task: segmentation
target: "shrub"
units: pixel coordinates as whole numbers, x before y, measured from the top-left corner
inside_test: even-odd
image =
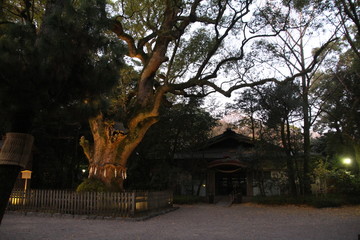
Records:
[[[346,203],[345,199],[335,196],[324,196],[322,197],[312,197],[308,199],[307,204],[313,206],[317,208],[322,208],[335,207],[339,207],[346,204]]]
[[[326,196],[300,196],[296,197],[288,196],[269,196],[267,197],[257,196],[253,198],[253,202],[260,204],[271,205],[286,205],[291,204],[300,205],[304,204],[318,208],[335,207],[339,207],[343,205],[350,204],[359,204],[360,202],[359,198],[351,197],[344,195],[328,195]]]
[[[330,187],[334,192],[346,195],[353,196],[359,196],[360,194],[360,176],[351,175],[345,171],[341,170],[336,170],[333,174],[330,179],[330,182],[332,186]]]
[[[77,187],[76,191],[79,192],[106,192],[107,190],[107,189],[104,183],[97,179],[93,178],[90,178],[85,180]]]
[[[302,204],[304,203],[304,199],[302,197],[298,197],[298,198],[290,196],[283,195],[281,196],[255,196],[252,200],[253,202],[261,204],[270,205],[278,205],[297,204]]]
[[[346,202],[351,205],[360,205],[360,197],[359,197],[360,195],[354,195],[350,196],[346,196]]]

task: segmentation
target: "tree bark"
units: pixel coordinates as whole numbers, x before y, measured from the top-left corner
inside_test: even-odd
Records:
[[[286,163],[287,167],[288,181],[290,189],[291,195],[295,196],[297,195],[297,191],[296,187],[294,170],[293,157],[291,153],[291,143],[289,140],[289,124],[282,123],[281,126],[281,136],[282,142],[286,152]],[[286,128],[286,133],[285,130],[285,126]]]
[[[309,98],[310,80],[307,74],[301,76],[302,94],[302,102],[303,122],[304,126],[303,127],[303,149],[304,153],[303,164],[303,173],[302,182],[301,186],[303,194],[311,194],[310,178],[309,173],[310,151],[310,128],[311,126],[309,112]],[[303,37],[301,37],[300,40],[300,54],[301,62],[300,62],[302,70],[306,69],[305,64],[306,63],[305,59],[304,48]],[[306,29],[301,28],[300,30],[301,36],[303,36],[303,33]]]
[[[114,128],[114,122],[108,121],[104,119],[102,113],[97,116],[89,120],[91,130],[93,137],[93,143],[91,143],[83,137],[80,139],[80,143],[89,162],[89,178],[95,178],[101,180],[107,186],[109,190],[116,191],[120,191],[124,190],[123,186],[123,182],[127,177],[126,167],[128,159],[134,150],[143,138],[150,127],[157,122],[157,118],[153,116],[150,117],[145,115],[143,117],[143,121],[139,121],[137,125],[129,129],[127,133],[120,132]]]
[[[304,133],[303,134],[303,149],[304,153],[303,166],[303,184],[302,188],[303,194],[310,194],[311,192],[310,181],[309,171],[310,153],[310,122],[309,111],[308,92],[309,88],[306,80],[306,76],[303,76],[302,79],[302,102],[303,106],[302,107],[304,120],[303,121],[304,124],[303,129]]]

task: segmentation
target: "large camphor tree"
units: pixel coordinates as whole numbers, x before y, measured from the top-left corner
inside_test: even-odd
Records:
[[[272,77],[254,78],[249,77],[248,73],[256,71],[255,64],[247,53],[251,51],[251,44],[254,39],[269,37],[275,37],[288,26],[288,6],[281,5],[283,1],[270,1],[265,4],[261,1],[241,0],[211,0],[207,1],[197,0],[186,1],[176,0],[147,0],[143,1],[114,1],[108,6],[109,14],[109,27],[116,35],[118,39],[126,43],[128,52],[128,61],[133,63],[134,67],[139,73],[128,90],[121,109],[119,107],[120,117],[114,121],[108,119],[101,113],[89,120],[93,140],[82,137],[80,143],[89,161],[89,177],[99,179],[109,186],[115,186],[119,189],[123,189],[123,182],[126,177],[126,168],[129,157],[150,127],[158,121],[160,106],[169,103],[167,97],[171,95],[196,96],[203,97],[215,91],[229,97],[233,91],[243,88],[262,84],[271,81],[290,81],[311,71],[314,67],[319,55],[326,45],[318,49],[313,56],[313,61],[306,68],[282,79],[276,79]],[[238,74],[233,73],[233,67],[236,62],[237,68]]]

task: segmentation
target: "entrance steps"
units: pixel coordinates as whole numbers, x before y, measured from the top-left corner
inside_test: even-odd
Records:
[[[215,196],[215,199],[214,200],[216,205],[219,206],[230,207],[233,201],[233,200],[230,195],[222,195],[218,196]]]

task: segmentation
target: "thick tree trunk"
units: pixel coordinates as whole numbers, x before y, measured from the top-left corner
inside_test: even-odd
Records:
[[[289,140],[289,126],[287,123],[286,126],[287,131],[285,133],[285,123],[284,123],[282,124],[281,125],[281,134],[282,142],[286,152],[286,163],[287,167],[288,181],[290,189],[291,194],[294,196],[298,195],[297,194],[297,190],[296,188],[295,177],[294,168],[293,157],[291,153],[291,143]]]
[[[113,129],[113,123],[104,121],[103,117],[101,114],[96,117],[89,120],[91,130],[93,137],[93,144],[90,144],[83,136],[80,140],[80,144],[83,148],[85,154],[89,161],[89,178],[96,178],[100,180],[105,183],[108,188],[112,188],[112,183],[117,183],[119,189],[123,189],[122,185],[123,179],[126,179],[126,169],[124,165],[120,161],[116,159],[116,153],[121,141],[125,138],[125,135]]]
[[[302,75],[301,83],[302,91],[302,102],[303,122],[304,126],[303,127],[303,149],[304,153],[303,164],[303,172],[302,177],[301,192],[304,194],[310,194],[311,192],[309,167],[310,157],[310,128],[311,126],[309,112],[309,100],[310,78],[308,75]],[[299,43],[300,53],[300,63],[302,71],[306,70],[306,62],[305,58],[303,37],[301,38]],[[300,32],[301,36],[303,36],[306,31],[307,26],[303,28],[300,28]],[[302,20],[302,14],[301,17]]]
[[[143,138],[150,126],[157,122],[157,118],[153,117],[148,118],[144,117],[144,120],[139,122],[135,127],[129,129],[127,133],[121,132],[115,129],[114,128],[114,122],[104,120],[102,114],[99,114],[98,116],[89,120],[90,125],[93,138],[93,143],[91,144],[83,136],[80,140],[80,144],[83,148],[85,154],[89,161],[89,178],[95,178],[101,180],[111,190],[120,191],[124,190],[123,186],[123,182],[127,177],[126,167],[128,159],[134,150]]]
[[[304,122],[303,131],[304,131],[303,136],[303,149],[304,153],[303,166],[303,179],[302,190],[303,194],[310,194],[311,192],[310,181],[309,171],[310,153],[310,122],[309,111],[308,92],[309,88],[306,80],[306,76],[302,76],[302,101],[303,107],[302,105],[303,117],[303,124]]]

